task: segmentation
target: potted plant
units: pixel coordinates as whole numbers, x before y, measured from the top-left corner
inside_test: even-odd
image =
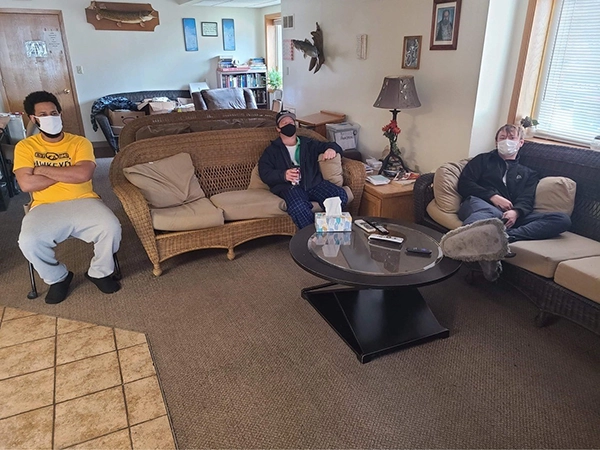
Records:
[[[267,84],[271,92],[277,89],[281,89],[282,83],[282,76],[280,72],[275,69],[271,69],[268,71],[267,78]]]
[[[536,130],[536,128],[539,123],[536,119],[532,118],[529,116],[525,116],[525,117],[521,119],[520,123],[521,125],[524,129],[524,137],[528,138],[533,137]]]

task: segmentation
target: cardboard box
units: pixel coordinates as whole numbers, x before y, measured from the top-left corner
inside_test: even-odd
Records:
[[[177,102],[171,101],[160,101],[162,102],[151,101],[149,104],[149,110],[150,114],[158,114],[169,113],[174,110],[177,106]]]
[[[323,232],[341,232],[352,231],[352,218],[349,212],[342,212],[342,216],[329,216],[328,218],[324,212],[315,213],[315,224],[316,232],[320,233]]]
[[[124,127],[122,126],[111,126],[111,129],[114,136],[119,136],[121,132]]]
[[[109,122],[114,126],[124,126],[128,122],[136,119],[137,118],[145,116],[145,113],[140,111],[120,110],[114,110],[116,111],[109,110],[108,112]]]

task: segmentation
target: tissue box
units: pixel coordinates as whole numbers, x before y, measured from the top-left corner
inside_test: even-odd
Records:
[[[326,213],[320,212],[315,214],[315,227],[317,232],[341,232],[352,231],[352,218],[349,212],[342,212],[342,216],[326,216]]]

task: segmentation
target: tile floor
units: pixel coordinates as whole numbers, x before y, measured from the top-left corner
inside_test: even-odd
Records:
[[[175,443],[145,334],[42,315],[0,306],[0,449],[151,449],[176,449]]]

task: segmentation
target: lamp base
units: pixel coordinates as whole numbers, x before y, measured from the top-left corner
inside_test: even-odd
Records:
[[[405,172],[411,172],[407,167],[403,161],[401,157],[391,152],[385,157],[382,163],[381,170],[380,168],[379,174],[383,174],[385,175],[384,171],[392,171],[396,173],[400,171]]]

